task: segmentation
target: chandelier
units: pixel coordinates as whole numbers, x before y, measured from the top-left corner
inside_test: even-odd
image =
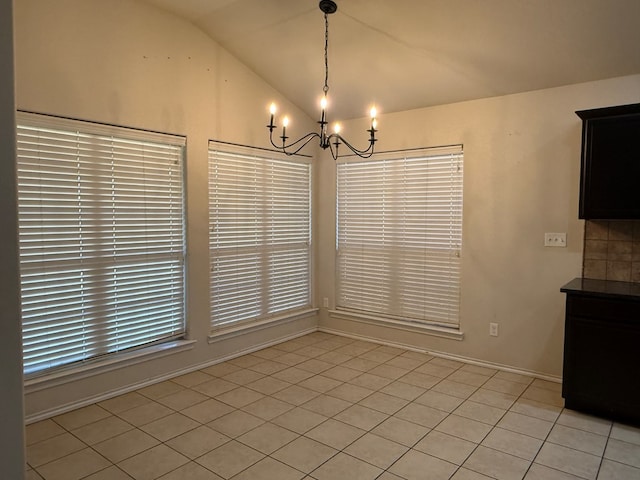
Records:
[[[367,131],[369,135],[369,146],[363,150],[357,149],[340,135],[340,125],[335,123],[333,133],[327,133],[328,122],[326,111],[328,103],[328,93],[329,89],[328,80],[329,76],[328,63],[328,15],[337,12],[337,4],[331,0],[320,0],[319,5],[320,10],[324,13],[325,25],[325,33],[324,56],[325,76],[322,99],[320,103],[321,111],[319,123],[319,131],[309,133],[287,144],[289,137],[285,134],[290,120],[285,116],[282,120],[282,134],[278,137],[282,140],[277,145],[274,141],[273,131],[278,127],[273,123],[276,110],[275,102],[270,105],[270,121],[268,126],[270,141],[275,148],[288,155],[293,155],[297,153],[315,138],[319,138],[319,146],[323,149],[329,149],[334,160],[338,159],[339,145],[344,145],[354,154],[363,158],[369,158],[374,152],[374,146],[376,141],[377,113],[375,106],[370,109],[371,122],[370,127]]]

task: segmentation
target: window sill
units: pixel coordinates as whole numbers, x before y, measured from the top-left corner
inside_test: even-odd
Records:
[[[309,308],[304,310],[272,317],[254,322],[249,322],[238,325],[233,325],[225,327],[220,327],[212,331],[209,336],[209,344],[229,339],[238,336],[251,333],[306,318],[316,315],[319,309],[317,308]]]
[[[329,316],[333,318],[389,328],[428,335],[460,341],[464,339],[464,333],[459,330],[414,322],[403,321],[386,317],[382,317],[368,314],[358,313],[346,310],[329,310]]]
[[[92,361],[77,366],[73,366],[51,373],[25,380],[24,386],[26,394],[61,385],[74,381],[122,368],[193,349],[196,340],[177,340],[138,349],[133,351],[114,355],[106,358]]]

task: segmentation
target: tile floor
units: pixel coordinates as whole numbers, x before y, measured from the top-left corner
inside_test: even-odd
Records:
[[[28,479],[65,480],[178,479],[199,480],[312,480],[394,480],[483,480],[575,480],[579,479],[628,480],[640,479],[640,430],[564,409],[559,384],[399,349],[318,332],[31,425],[27,426]]]

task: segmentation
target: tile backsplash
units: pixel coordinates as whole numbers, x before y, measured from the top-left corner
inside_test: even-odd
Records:
[[[585,240],[583,260],[583,277],[595,279],[625,281],[629,282],[640,283],[640,221],[588,220],[585,223]]]

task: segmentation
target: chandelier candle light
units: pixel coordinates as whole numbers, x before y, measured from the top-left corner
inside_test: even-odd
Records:
[[[337,4],[331,0],[320,0],[319,7],[324,14],[325,24],[325,44],[324,48],[325,80],[323,90],[323,96],[320,102],[321,116],[317,123],[320,125],[319,132],[311,132],[292,142],[287,144],[288,137],[286,131],[290,120],[285,116],[282,120],[282,126],[281,145],[274,143],[273,132],[277,127],[274,123],[276,108],[275,102],[270,105],[270,121],[268,126],[270,141],[273,146],[287,155],[295,155],[315,137],[319,138],[319,144],[322,149],[329,149],[335,161],[338,157],[339,146],[343,144],[354,154],[363,158],[369,158],[374,152],[374,147],[377,140],[375,135],[377,131],[377,111],[375,106],[370,109],[371,122],[370,127],[367,131],[369,135],[369,144],[366,149],[360,150],[354,147],[340,135],[340,126],[337,122],[334,126],[334,132],[330,134],[327,133],[328,122],[326,112],[328,101],[328,93],[329,89],[328,80],[328,15],[337,12]]]

